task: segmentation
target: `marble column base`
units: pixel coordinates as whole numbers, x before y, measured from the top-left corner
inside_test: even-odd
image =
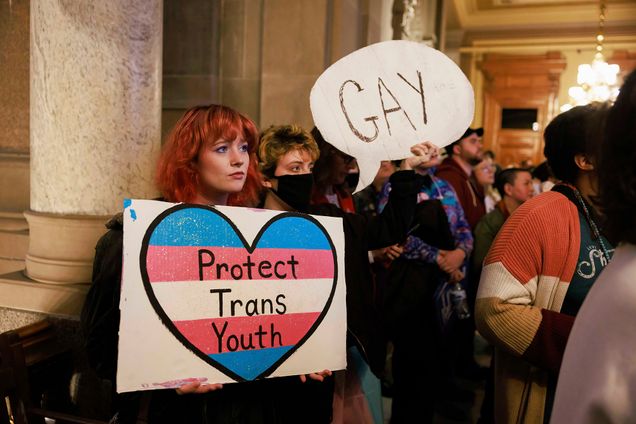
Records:
[[[24,214],[29,226],[29,248],[25,259],[26,273],[27,277],[38,282],[53,284],[67,284],[90,283],[95,246],[98,240],[106,231],[104,224],[109,220],[110,216],[93,216],[54,214],[26,211]]]

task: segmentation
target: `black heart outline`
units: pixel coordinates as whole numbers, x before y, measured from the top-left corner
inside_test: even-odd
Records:
[[[326,303],[318,318],[303,337],[295,345],[268,368],[252,380],[263,379],[274,371],[301,346],[313,334],[324,318],[329,310],[334,296],[337,283],[338,270],[337,263],[337,251],[328,233],[321,223],[311,216],[295,212],[284,212],[275,216],[263,225],[254,239],[252,245],[248,244],[240,230],[221,212],[209,206],[188,204],[179,204],[164,211],[155,218],[146,231],[142,243],[140,254],[140,269],[143,283],[148,299],[164,325],[186,348],[212,366],[237,382],[251,381],[242,377],[211,358],[194,345],[179,331],[163,309],[155,295],[148,277],[146,264],[149,241],[156,227],[169,215],[182,209],[191,208],[199,208],[216,214],[226,221],[235,232],[243,244],[248,253],[252,254],[265,230],[275,222],[281,219],[289,217],[299,217],[310,221],[320,229],[328,241],[333,255],[334,265],[334,274],[332,288]]]

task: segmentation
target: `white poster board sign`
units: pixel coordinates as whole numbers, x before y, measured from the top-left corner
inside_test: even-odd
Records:
[[[360,169],[360,178],[357,191],[369,185],[375,176],[382,160],[397,160],[411,156],[410,147],[419,142],[430,141],[439,147],[443,147],[457,140],[471,124],[474,111],[474,96],[472,87],[460,68],[450,59],[439,51],[416,42],[397,40],[374,44],[356,51],[334,63],[320,76],[311,90],[310,105],[315,124],[325,139],[340,150],[356,158]]]
[[[178,387],[195,379],[204,383],[222,383],[248,381],[268,377],[304,374],[319,371],[346,368],[346,322],[343,227],[341,219],[234,207],[211,207],[142,200],[127,200],[125,204],[122,289],[117,378],[117,392]]]

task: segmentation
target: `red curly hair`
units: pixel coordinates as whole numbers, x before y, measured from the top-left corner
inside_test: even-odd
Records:
[[[258,131],[254,122],[240,113],[228,107],[220,105],[190,107],[177,122],[167,138],[158,162],[156,177],[156,183],[166,201],[190,203],[196,196],[199,183],[199,175],[194,166],[198,158],[199,153],[207,141],[214,141],[220,139],[233,140],[240,135],[248,144],[248,148],[250,160],[245,183],[241,192],[229,194],[228,205],[241,206],[256,206],[260,199],[261,187],[255,151],[258,143],[259,137]]]

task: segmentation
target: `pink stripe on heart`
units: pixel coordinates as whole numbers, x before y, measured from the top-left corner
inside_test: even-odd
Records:
[[[229,335],[236,335],[238,342],[236,351],[251,350],[243,347],[253,346],[255,350],[295,345],[303,338],[319,316],[320,312],[259,316],[248,316],[208,319],[176,321],[173,322],[179,332],[201,351],[206,354],[226,353],[235,350],[229,350],[227,344]],[[223,333],[220,353],[219,349],[219,340],[217,333]],[[264,333],[260,337],[254,334],[260,328]],[[241,335],[243,335],[243,346],[241,346]],[[280,338],[275,334],[280,332]],[[235,348],[231,341],[231,348]],[[272,332],[272,324],[275,332]],[[216,327],[216,333],[214,328],[213,323]],[[249,339],[251,333],[251,344]],[[223,329],[226,323],[225,332]]]
[[[184,246],[157,246],[149,245],[146,262],[149,281],[153,283],[169,281],[199,281],[199,251],[204,248],[214,254],[214,263],[210,266],[202,266],[203,280],[232,280],[251,279],[255,280],[308,279],[334,278],[334,262],[333,253],[329,250],[306,250],[300,249],[258,248],[251,254],[243,248]],[[204,252],[201,256],[201,262],[205,264],[212,261],[211,255]],[[248,255],[253,265],[246,265]],[[226,263],[228,267],[218,267],[222,263]],[[271,266],[267,267],[264,261],[270,262]]]

